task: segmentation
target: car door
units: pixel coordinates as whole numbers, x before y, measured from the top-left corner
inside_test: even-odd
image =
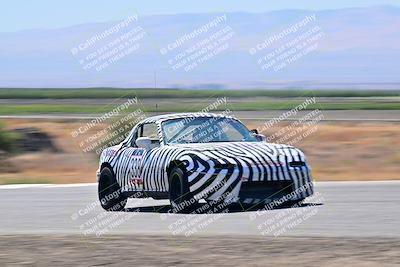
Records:
[[[164,191],[164,187],[160,181],[161,176],[162,166],[159,162],[159,158],[161,152],[160,147],[160,143],[158,131],[158,127],[156,123],[148,123],[143,125],[138,133],[138,137],[147,137],[151,140],[151,144],[150,148],[145,150],[143,160],[141,163],[141,178],[143,182],[143,186],[144,190],[151,191]]]
[[[117,164],[116,173],[117,178],[121,185],[123,191],[143,191],[143,183],[140,174],[141,164],[143,157],[145,153],[145,149],[137,147],[135,142],[141,130],[141,125],[138,125],[130,134],[130,136],[123,142]]]

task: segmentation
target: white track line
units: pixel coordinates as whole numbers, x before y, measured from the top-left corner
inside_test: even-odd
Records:
[[[78,183],[74,184],[16,184],[4,185],[0,185],[0,189],[17,189],[36,188],[62,188],[79,187],[94,186],[98,184],[96,183]]]
[[[400,184],[400,180],[383,180],[381,181],[317,181],[315,182],[314,180],[314,185],[318,187],[325,186],[345,185],[361,185],[359,184],[368,185],[372,185],[391,184]]]

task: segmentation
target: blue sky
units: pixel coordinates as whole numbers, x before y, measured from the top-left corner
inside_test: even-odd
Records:
[[[309,0],[234,0],[146,0],[139,1],[127,0],[0,0],[0,32],[9,32],[27,29],[50,28],[56,28],[85,23],[110,21],[122,19],[132,14],[136,13],[139,15],[188,13],[199,12],[203,13],[212,12],[229,12],[233,11],[252,12],[263,12],[267,11],[291,8],[302,9],[313,9],[317,10],[380,5],[391,5],[400,6],[400,0],[337,0],[333,1]]]

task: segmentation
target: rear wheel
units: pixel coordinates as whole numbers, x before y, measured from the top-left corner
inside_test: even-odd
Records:
[[[98,195],[101,205],[105,210],[110,211],[119,211],[123,210],[127,202],[127,198],[121,193],[121,189],[118,183],[115,178],[113,173],[110,168],[104,167],[101,171],[98,186]]]
[[[171,203],[172,209],[174,213],[189,213],[195,210],[197,202],[193,197],[189,189],[189,185],[187,181],[187,178],[184,173],[182,169],[176,166],[169,174],[169,198]]]

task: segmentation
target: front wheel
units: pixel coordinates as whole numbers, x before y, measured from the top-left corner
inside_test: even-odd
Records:
[[[169,176],[169,197],[171,204],[173,213],[189,213],[194,211],[197,201],[193,197],[189,189],[189,185],[188,184],[187,179],[182,169],[176,166],[171,172]]]
[[[101,171],[98,186],[98,195],[102,208],[108,211],[119,211],[123,210],[127,202],[127,198],[121,193],[121,189],[119,185],[114,176],[113,172],[108,167],[104,167]]]

